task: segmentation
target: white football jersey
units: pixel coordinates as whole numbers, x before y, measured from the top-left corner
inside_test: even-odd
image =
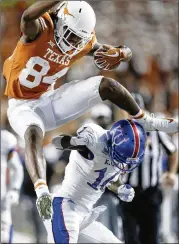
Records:
[[[83,133],[90,128],[92,137],[95,138],[95,143],[84,152],[74,151],[71,152],[69,162],[66,168],[65,173],[65,177],[59,190],[54,196],[68,197],[72,199],[78,206],[85,210],[92,210],[93,206],[101,196],[103,194],[105,187],[118,180],[119,174],[120,173],[119,169],[113,166],[113,164],[110,160],[107,152],[105,143],[106,139],[106,131],[99,126],[95,124],[88,124],[82,126],[76,133],[82,137],[83,137]]]
[[[11,151],[15,149],[17,145],[17,140],[15,136],[13,134],[6,130],[1,130],[1,199],[5,196],[6,192],[6,179],[8,163],[8,155]]]

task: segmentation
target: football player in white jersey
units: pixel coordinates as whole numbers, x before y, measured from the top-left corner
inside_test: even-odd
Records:
[[[23,168],[18,154],[16,150],[17,144],[17,140],[15,136],[13,134],[6,130],[1,130],[1,242],[4,243],[11,243],[13,234],[13,230],[11,212],[11,206],[14,205],[18,204],[19,200],[19,196],[20,190],[23,180]]]
[[[104,211],[106,207],[102,206],[94,208],[94,205],[103,193],[106,187],[117,193],[121,200],[131,202],[134,196],[134,190],[128,185],[121,185],[121,182],[118,180],[120,175],[132,171],[140,164],[143,159],[144,155],[146,140],[146,135],[144,130],[140,124],[129,120],[120,120],[114,124],[110,130],[105,130],[97,124],[84,124],[77,132],[77,136],[73,137],[68,135],[62,135],[53,139],[53,143],[57,149],[68,149],[73,150],[70,155],[69,164],[66,166],[65,177],[59,190],[54,196],[53,203],[52,227],[48,226],[44,220],[44,222],[49,236],[54,238],[55,243],[121,243],[112,233],[109,229],[96,220],[100,213]]]

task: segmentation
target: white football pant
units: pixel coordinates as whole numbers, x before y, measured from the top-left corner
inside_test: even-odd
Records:
[[[39,126],[43,131],[43,132],[55,129],[70,121],[75,119],[79,117],[92,107],[98,103],[102,102],[99,93],[99,86],[101,82],[102,76],[96,76],[85,80],[79,81],[73,81],[66,84],[54,91],[49,91],[44,94],[38,99],[29,100],[11,99],[9,101],[9,106],[7,112],[8,118],[11,126],[14,130],[20,137],[24,139],[24,135],[26,130],[30,125],[34,124]]]
[[[59,197],[55,197],[53,201],[53,216],[52,221],[46,221],[44,222],[48,235],[48,243],[59,243],[63,244],[72,243],[121,243],[113,234],[112,232],[99,222],[94,220],[99,216],[101,207],[94,208],[91,212],[83,212],[79,210],[75,203],[71,200],[67,198]]]

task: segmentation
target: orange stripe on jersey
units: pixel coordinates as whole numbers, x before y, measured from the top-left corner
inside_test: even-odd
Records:
[[[9,97],[20,99],[36,99],[38,98],[49,89],[49,88],[56,80],[61,78],[72,64],[79,59],[85,55],[91,50],[93,45],[96,40],[95,34],[90,43],[88,43],[84,49],[79,53],[71,58],[68,56],[63,54],[60,50],[56,44],[54,37],[54,29],[53,22],[49,14],[47,12],[39,18],[42,29],[42,34],[34,41],[30,43],[23,43],[21,39],[19,40],[12,56],[7,59],[4,63],[3,70],[3,75],[7,83],[5,91],[5,95]]]

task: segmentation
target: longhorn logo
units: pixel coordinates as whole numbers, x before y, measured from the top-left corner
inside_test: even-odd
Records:
[[[69,11],[67,7],[67,3],[64,9],[64,15],[68,15],[73,17],[74,18],[75,18]]]

